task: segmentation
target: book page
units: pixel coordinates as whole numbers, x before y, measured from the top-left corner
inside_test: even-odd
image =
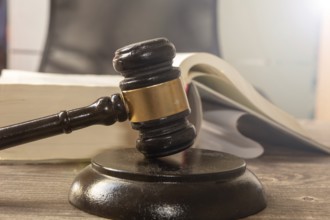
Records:
[[[308,135],[295,119],[295,118],[277,107],[263,97],[254,89],[252,85],[243,78],[236,69],[221,59],[213,55],[204,53],[197,53],[195,54],[187,54],[179,55],[178,62],[175,64],[180,66],[182,73],[184,79],[188,82],[192,80],[198,81],[215,91],[222,94],[227,97],[253,110],[259,114],[261,114],[294,131],[304,136]]]
[[[330,153],[330,149],[328,146],[318,142],[311,138],[312,137],[302,135],[294,131],[287,128],[273,120],[270,119],[243,105],[212,89],[206,85],[200,83],[194,80],[194,83],[198,89],[201,99],[207,101],[223,106],[227,106],[229,108],[247,113],[240,116],[237,121],[244,119],[243,121],[247,121],[245,119],[252,119],[253,123],[248,124],[250,131],[260,132],[259,129],[260,129],[259,125],[261,123],[263,127],[267,127],[267,130],[273,132],[276,138],[285,140],[289,140],[290,144],[294,142],[303,147],[310,147],[315,148],[327,153]],[[248,136],[253,138],[257,134],[253,134]],[[280,142],[285,145],[286,141]],[[221,115],[219,112],[219,118]],[[254,124],[256,121],[258,124]],[[239,130],[237,126],[238,131]]]
[[[264,151],[263,147],[257,142],[245,136],[240,133],[237,127],[237,121],[247,112],[225,108],[218,108],[217,110],[209,111],[204,112],[202,127],[200,134],[200,138],[198,143],[196,147],[199,148],[212,150],[224,152],[232,154],[242,158],[248,159],[255,158],[261,155]]]
[[[182,76],[186,83],[193,81],[197,85],[201,98],[207,99],[229,106],[234,109],[242,110],[248,113],[259,121],[268,126],[275,131],[275,133],[280,135],[279,138],[295,140],[295,142],[330,153],[330,146],[325,145],[314,140],[298,122],[294,117],[279,108],[266,99],[259,93],[255,89],[251,84],[244,79],[236,69],[220,58],[210,54],[202,53],[190,53],[186,54],[178,54],[175,60],[174,64],[181,68]]]

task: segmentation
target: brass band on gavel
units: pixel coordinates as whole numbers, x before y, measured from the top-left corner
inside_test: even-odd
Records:
[[[147,87],[130,90],[122,91],[122,94],[126,104],[129,115],[129,120],[132,122],[143,122],[158,119],[172,115],[190,109],[181,80],[178,78],[173,80],[158,84]]]

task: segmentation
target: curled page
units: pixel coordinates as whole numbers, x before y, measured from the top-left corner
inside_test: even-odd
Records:
[[[245,112],[236,110],[226,109],[219,109],[217,110],[204,112],[204,119],[202,123],[197,148],[201,148],[229,153],[246,159],[252,158],[256,158],[262,154],[264,150],[262,146],[257,142],[243,135],[238,131],[237,127],[237,123],[240,117],[246,114]]]

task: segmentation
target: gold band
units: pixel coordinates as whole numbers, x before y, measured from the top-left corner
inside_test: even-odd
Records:
[[[180,79],[177,79],[166,82],[143,88],[136,89],[130,90],[122,91],[123,97],[126,103],[128,109],[129,115],[129,120],[132,122],[143,122],[151,120],[158,119],[178,113],[183,111],[189,109],[187,98]]]

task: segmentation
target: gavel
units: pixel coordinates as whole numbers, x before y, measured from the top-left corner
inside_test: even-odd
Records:
[[[137,150],[130,148],[110,149],[99,154],[92,158],[90,164],[80,171],[73,181],[69,193],[69,200],[72,205],[88,213],[113,219],[237,219],[251,215],[265,208],[266,202],[261,183],[246,167],[245,161],[232,155],[220,152],[195,148],[188,149],[194,142],[196,135],[195,127],[187,120],[190,110],[186,95],[181,81],[179,69],[172,66],[175,50],[174,45],[164,38],[158,38],[123,47],[115,52],[113,63],[115,70],[124,76],[124,80],[120,82],[121,93],[101,98],[89,106],[75,109],[33,120],[0,128],[0,149],[6,148],[47,137],[70,132],[96,124],[110,125],[118,121],[130,120],[132,128],[139,131],[139,136],[136,143]],[[168,156],[186,149],[185,153]]]
[[[70,133],[75,130],[98,124],[109,125],[129,119],[131,123],[132,128],[139,131],[139,136],[136,142],[136,147],[145,157],[150,158],[161,157],[171,155],[189,148],[193,143],[196,136],[196,132],[194,126],[186,119],[190,112],[189,104],[180,78],[180,70],[172,65],[173,59],[175,56],[175,46],[165,38],[158,38],[129,45],[117,50],[114,57],[113,62],[114,69],[125,78],[120,83],[121,94],[114,94],[109,97],[101,97],[92,104],[88,106],[66,111],[62,111],[56,114],[0,128],[0,149],[3,149],[64,133]]]

